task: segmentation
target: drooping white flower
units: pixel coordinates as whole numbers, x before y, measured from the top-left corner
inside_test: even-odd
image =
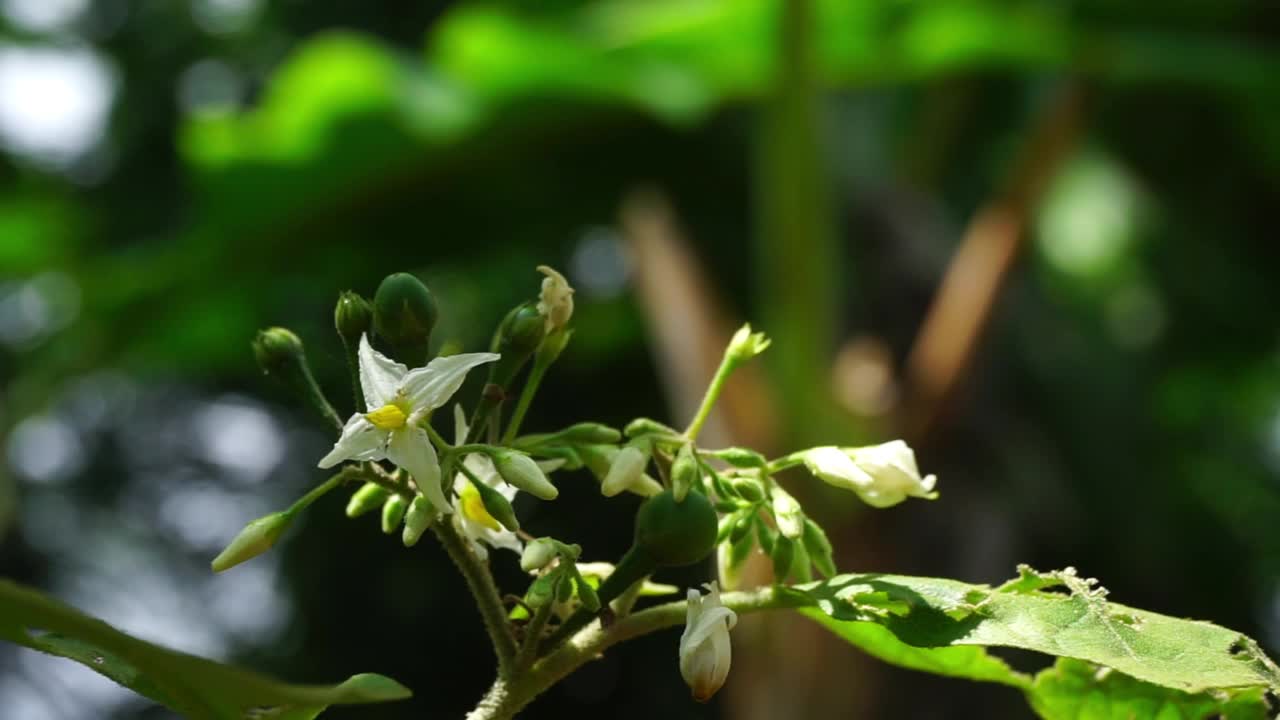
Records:
[[[456,497],[453,501],[453,506],[457,511],[453,517],[454,526],[468,541],[479,558],[483,560],[488,558],[487,547],[512,550],[518,554],[523,551],[523,543],[515,533],[502,526],[486,509],[480,494],[466,474],[460,472],[453,478]],[[515,487],[504,482],[488,456],[482,453],[471,453],[464,458],[463,464],[478,480],[495,489],[509,501],[513,500],[518,491]],[[460,444],[466,441],[468,429],[464,413],[460,406],[454,405],[456,442]]]
[[[462,384],[469,370],[481,364],[497,360],[499,355],[492,353],[474,353],[435,358],[425,367],[412,370],[372,349],[366,336],[362,335],[358,353],[360,383],[369,412],[352,414],[335,446],[319,463],[320,468],[329,468],[343,461],[389,460],[412,475],[419,489],[440,512],[449,513],[451,509],[442,492],[438,459],[427,433],[420,424],[429,412],[444,405]]]
[[[729,631],[736,624],[737,614],[721,604],[718,584],[714,582],[704,585],[708,592],[704,597],[695,589],[688,589],[688,604],[685,629],[681,637],[679,651],[679,661],[681,674],[691,689],[694,699],[700,702],[708,701],[725,682],[730,668],[731,650]]]
[[[546,320],[545,330],[548,335],[555,330],[566,326],[570,319],[574,310],[573,289],[562,274],[546,265],[540,265],[535,269],[546,276],[542,282],[537,310]]]
[[[936,475],[921,476],[912,449],[900,439],[882,444],[858,448],[817,447],[805,452],[803,460],[810,471],[828,484],[853,491],[866,503],[877,508],[886,508],[902,502],[909,497],[935,499],[938,495],[934,491]]]

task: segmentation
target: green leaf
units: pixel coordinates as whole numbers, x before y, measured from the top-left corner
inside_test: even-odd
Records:
[[[1038,714],[1047,720],[1109,720],[1114,717],[1129,720],[1201,720],[1205,718],[1230,718],[1234,720],[1261,720],[1271,716],[1261,689],[1257,689],[1231,694],[1204,692],[1192,694],[1145,683],[1090,663],[1061,658],[1054,666],[1039,673],[1028,693],[1029,701]]]
[[[1024,686],[1027,680],[972,645],[1018,648],[1095,664],[1116,671],[1116,679],[1107,680],[1107,673],[1099,674],[1092,687],[1123,709],[1128,696],[1141,697],[1144,703],[1196,703],[1195,698],[1210,691],[1226,699],[1258,697],[1261,690],[1280,686],[1280,671],[1250,638],[1210,623],[1174,618],[1109,602],[1096,581],[1080,578],[1073,569],[1043,574],[1022,566],[1018,578],[995,589],[952,580],[876,574],[852,574],[786,589],[808,615],[870,653],[895,664],[945,675]],[[1064,687],[1083,682],[1080,666],[1061,665],[1038,676],[1029,698],[1046,717],[1131,717],[1127,712],[1095,714],[1091,706],[1067,712]]]
[[[248,716],[283,720],[310,720],[334,704],[362,704],[410,698],[410,691],[389,678],[374,674],[355,675],[339,685],[321,686],[288,685],[248,671],[167,649],[132,637],[99,620],[83,614],[37,592],[8,581],[0,580],[0,638],[40,651],[74,660],[134,691],[195,720],[241,720]]]

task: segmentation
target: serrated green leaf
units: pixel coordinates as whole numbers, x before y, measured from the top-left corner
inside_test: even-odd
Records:
[[[332,705],[380,702],[408,698],[412,693],[392,679],[372,674],[357,675],[340,684],[331,686],[288,685],[248,671],[161,647],[132,637],[103,622],[27,588],[0,579],[0,637],[25,647],[74,660],[134,691],[195,720],[242,720],[248,716],[281,720],[310,720]]]

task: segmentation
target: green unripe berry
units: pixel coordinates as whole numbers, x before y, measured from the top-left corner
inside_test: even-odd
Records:
[[[417,278],[407,273],[396,273],[386,277],[378,287],[373,304],[373,325],[378,336],[385,342],[393,357],[413,367],[421,365],[427,356],[430,336],[438,318],[438,307],[430,290]]]
[[[711,503],[702,493],[690,492],[680,503],[669,489],[646,500],[637,513],[634,545],[661,566],[682,566],[697,562],[708,556],[715,548],[718,525],[717,515]]]

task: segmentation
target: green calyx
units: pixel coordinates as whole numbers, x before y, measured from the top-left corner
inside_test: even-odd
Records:
[[[636,519],[634,546],[653,559],[660,566],[680,566],[692,564],[705,558],[715,550],[718,525],[717,515],[710,501],[700,492],[690,492],[679,502],[671,490],[666,490],[646,500],[638,511]]]
[[[386,277],[379,286],[376,292],[373,305],[373,323],[374,329],[394,358],[412,367],[421,365],[428,355],[430,335],[438,319],[438,307],[430,290],[417,278],[407,273],[396,273]]]
[[[362,296],[352,291],[347,291],[340,294],[338,301],[335,307],[335,329],[345,345],[351,348],[356,348],[362,335],[371,331],[373,327],[374,312],[372,304]]]

